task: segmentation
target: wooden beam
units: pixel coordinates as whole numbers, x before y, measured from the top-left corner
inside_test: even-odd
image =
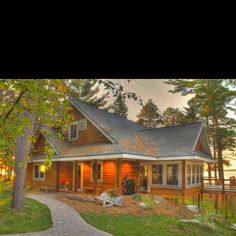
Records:
[[[140,164],[140,160],[137,160],[136,163],[136,192],[139,192],[140,188],[139,175]]]
[[[72,187],[72,191],[75,192],[75,161],[73,161],[73,173],[72,180],[73,182]]]
[[[182,160],[182,195],[185,196],[186,192],[186,160]]]
[[[97,171],[98,161],[96,160],[94,160],[94,197],[96,195],[97,191],[97,173],[98,169]]]
[[[56,162],[56,191],[59,192],[60,190],[60,162]]]
[[[117,159],[116,162],[116,184],[117,194],[120,195],[121,195],[122,191],[120,190],[122,190],[121,181],[121,159]]]

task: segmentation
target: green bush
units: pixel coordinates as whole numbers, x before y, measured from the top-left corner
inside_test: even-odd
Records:
[[[142,196],[140,194],[136,194],[132,196],[132,199],[136,201],[141,201],[142,200]]]
[[[149,209],[151,209],[155,207],[156,205],[156,203],[153,197],[154,196],[148,195],[144,195],[142,198],[142,202],[146,203],[147,204],[146,208]]]

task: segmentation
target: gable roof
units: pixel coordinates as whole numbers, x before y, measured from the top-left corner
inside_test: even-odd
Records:
[[[110,143],[91,144],[83,145],[73,145],[70,141],[62,140],[55,135],[55,130],[44,127],[50,133],[44,135],[57,151],[57,157],[65,157],[93,155],[124,154],[124,153],[138,155],[154,157],[158,158],[167,157],[194,156],[199,156],[208,159],[211,157],[208,141],[205,133],[205,129],[202,122],[198,122],[187,124],[156,128],[148,128],[132,121],[118,116],[103,110],[101,110],[70,98],[71,104],[80,112],[112,142]],[[204,152],[195,150],[195,148],[198,138],[202,145]]]

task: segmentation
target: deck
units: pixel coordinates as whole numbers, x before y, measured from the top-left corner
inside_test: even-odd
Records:
[[[236,180],[233,178],[228,179],[210,178],[203,178],[202,185],[203,193],[214,193],[231,194],[236,194]]]

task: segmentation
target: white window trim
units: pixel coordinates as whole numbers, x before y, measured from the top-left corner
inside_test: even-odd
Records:
[[[82,131],[87,129],[87,119],[82,119],[80,120],[79,120],[78,124],[79,122],[79,131]],[[81,129],[80,124],[82,123],[85,122],[86,126],[85,128]]]
[[[143,162],[139,164],[142,165],[148,165],[148,190],[150,193],[150,188],[153,187],[166,188],[181,189],[182,187],[182,162],[180,161],[165,161],[159,162],[160,161],[156,162]],[[178,166],[178,185],[167,185],[167,165],[171,165],[169,164],[177,164]],[[162,165],[163,167],[163,184],[152,184],[152,165]]]
[[[186,188],[190,188],[194,187],[199,186],[202,184],[201,181],[201,165],[203,169],[203,163],[201,162],[189,161],[187,162],[186,163]],[[199,183],[196,183],[196,178],[197,174],[195,171],[195,183],[192,184],[192,169],[193,169],[192,167],[193,165],[197,165],[195,166],[199,165],[199,175],[200,173],[199,179]],[[191,166],[190,170],[191,168],[190,180],[190,184],[188,184],[187,179],[187,165],[190,165]]]
[[[99,183],[103,182],[103,162],[102,161],[98,161],[97,164],[101,164],[101,179],[97,179],[98,184]],[[94,182],[93,175],[92,176],[93,172],[93,168],[92,168],[94,161],[92,161],[90,167],[91,167],[90,176],[90,181],[93,182]]]
[[[36,181],[45,181],[46,173],[46,171],[44,171],[44,178],[38,177],[39,178],[35,178],[35,166],[39,166],[39,174],[40,172],[40,166],[44,165],[42,164],[38,163],[40,164],[34,164],[33,167],[33,180]]]
[[[69,123],[69,127],[68,131],[69,129],[68,135],[68,139],[72,141],[75,140],[77,140],[79,138],[79,134],[78,130],[79,126],[78,125],[78,121],[74,121],[76,122],[71,122]],[[71,138],[70,135],[71,131],[71,127],[72,125],[76,125],[77,127],[76,137],[75,138]]]
[[[163,186],[164,184],[164,171],[165,173],[164,169],[163,164],[157,164],[159,163],[155,164],[152,164],[151,167],[151,184],[157,186]],[[153,167],[154,165],[158,165],[162,166],[162,184],[154,184],[153,181]]]

